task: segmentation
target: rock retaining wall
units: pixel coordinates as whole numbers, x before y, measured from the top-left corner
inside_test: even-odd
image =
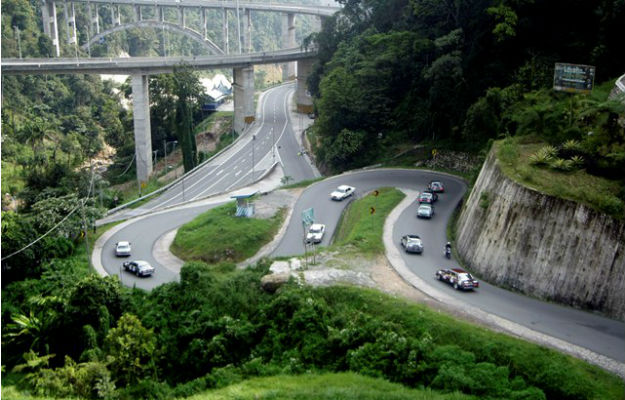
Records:
[[[510,287],[533,296],[583,308],[600,311],[612,317],[625,321],[625,223],[593,210],[581,204],[546,195],[520,185],[507,178],[500,169],[492,149],[458,220],[456,248],[470,269],[483,279],[489,282]]]

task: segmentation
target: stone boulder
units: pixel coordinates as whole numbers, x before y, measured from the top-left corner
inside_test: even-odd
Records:
[[[261,288],[269,293],[274,293],[277,289],[283,285],[288,282],[291,276],[289,273],[274,273],[272,274],[266,275],[261,278]]]

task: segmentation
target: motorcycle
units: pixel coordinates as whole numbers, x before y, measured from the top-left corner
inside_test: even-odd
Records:
[[[451,257],[451,248],[449,247],[445,247],[444,252],[445,257],[448,259],[452,258]]]

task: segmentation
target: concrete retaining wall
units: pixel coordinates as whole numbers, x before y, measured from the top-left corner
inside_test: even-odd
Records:
[[[546,195],[522,186],[506,178],[500,169],[493,150],[487,158],[468,200],[465,204],[458,222],[456,248],[472,270],[481,278],[492,283],[508,286],[527,294],[578,307],[601,311],[609,316],[625,320],[625,223],[600,213],[580,204]]]

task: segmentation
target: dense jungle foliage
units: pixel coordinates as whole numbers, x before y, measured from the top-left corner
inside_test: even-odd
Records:
[[[596,84],[622,76],[625,66],[620,30],[625,13],[625,4],[621,1],[470,0],[452,1],[418,0],[343,0],[344,10],[333,18],[325,19],[322,31],[308,40],[318,46],[320,57],[309,82],[319,116],[315,128],[319,143],[318,158],[330,171],[340,171],[373,163],[384,154],[392,152],[398,143],[432,141],[461,149],[479,150],[487,140],[504,135],[537,134],[555,146],[572,139],[583,141],[582,146],[594,173],[620,179],[625,166],[625,136],[622,124],[617,124],[618,114],[623,115],[624,104],[607,100],[607,94],[590,96],[556,93],[551,91],[554,63],[563,62],[596,65]]]

